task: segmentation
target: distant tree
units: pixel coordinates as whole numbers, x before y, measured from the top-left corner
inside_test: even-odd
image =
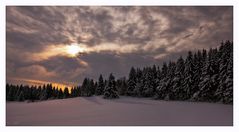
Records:
[[[7,96],[7,101],[14,101],[15,99],[15,95],[16,87],[14,86],[9,86],[9,90]]]
[[[47,91],[47,87],[46,89],[43,85],[43,88],[41,92],[40,99],[41,100],[47,100],[48,99],[47,95],[48,97]]]
[[[71,90],[70,98],[71,97],[77,97],[77,94],[76,87],[72,87]]]
[[[106,99],[110,99],[119,98],[118,92],[116,88],[116,84],[114,76],[113,77],[112,72],[109,77],[108,83],[104,90],[104,96],[102,96]]]
[[[17,101],[24,101],[25,99],[23,91],[21,91],[17,99]]]
[[[64,89],[63,98],[69,98],[69,91],[68,87],[65,87]]]
[[[64,95],[63,91],[61,90],[63,89],[59,89],[59,91],[57,97],[59,99],[63,99]]]

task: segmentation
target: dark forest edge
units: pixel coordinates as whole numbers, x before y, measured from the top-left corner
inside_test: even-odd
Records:
[[[83,96],[103,95],[103,98],[109,99],[118,98],[121,96],[146,97],[150,97],[154,99],[165,100],[197,101],[204,102],[219,102],[227,104],[233,104],[233,42],[228,41],[222,42],[219,48],[210,49],[209,51],[203,49],[193,53],[190,50],[185,60],[181,57],[175,62],[171,61],[168,63],[164,63],[161,69],[159,66],[145,67],[142,69],[132,67],[127,80],[125,77],[116,80],[112,73],[106,81],[104,80],[101,74],[97,82],[92,79],[85,78],[81,86],[72,87],[71,92],[67,87],[63,90],[52,86],[52,84],[48,84],[41,86],[16,85],[6,84],[6,101],[21,101],[28,100],[33,102],[37,100],[62,99]]]

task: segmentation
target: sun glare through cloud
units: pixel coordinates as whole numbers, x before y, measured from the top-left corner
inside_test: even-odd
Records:
[[[86,52],[85,51],[85,49],[83,47],[76,43],[72,43],[71,45],[67,45],[66,47],[66,51],[70,56],[71,57],[75,57],[80,53]]]

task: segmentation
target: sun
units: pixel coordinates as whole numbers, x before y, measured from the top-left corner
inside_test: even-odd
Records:
[[[83,53],[84,52],[84,48],[79,45],[79,44],[74,43],[66,46],[66,50],[67,54],[71,56],[72,57],[76,57],[79,53]]]

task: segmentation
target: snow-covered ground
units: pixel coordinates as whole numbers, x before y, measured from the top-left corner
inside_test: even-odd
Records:
[[[45,125],[65,125],[63,126],[71,125],[75,125],[79,126],[86,125],[146,125],[157,125],[161,126],[168,125],[232,125],[233,119],[233,107],[234,106],[230,105],[207,103],[185,102],[175,101],[164,101],[154,100],[143,98],[124,97],[120,97],[120,99],[110,100],[102,99],[102,97],[96,96],[92,97],[81,97],[68,99],[58,100],[52,100],[32,103],[20,102],[7,102],[6,107],[6,125]]]

